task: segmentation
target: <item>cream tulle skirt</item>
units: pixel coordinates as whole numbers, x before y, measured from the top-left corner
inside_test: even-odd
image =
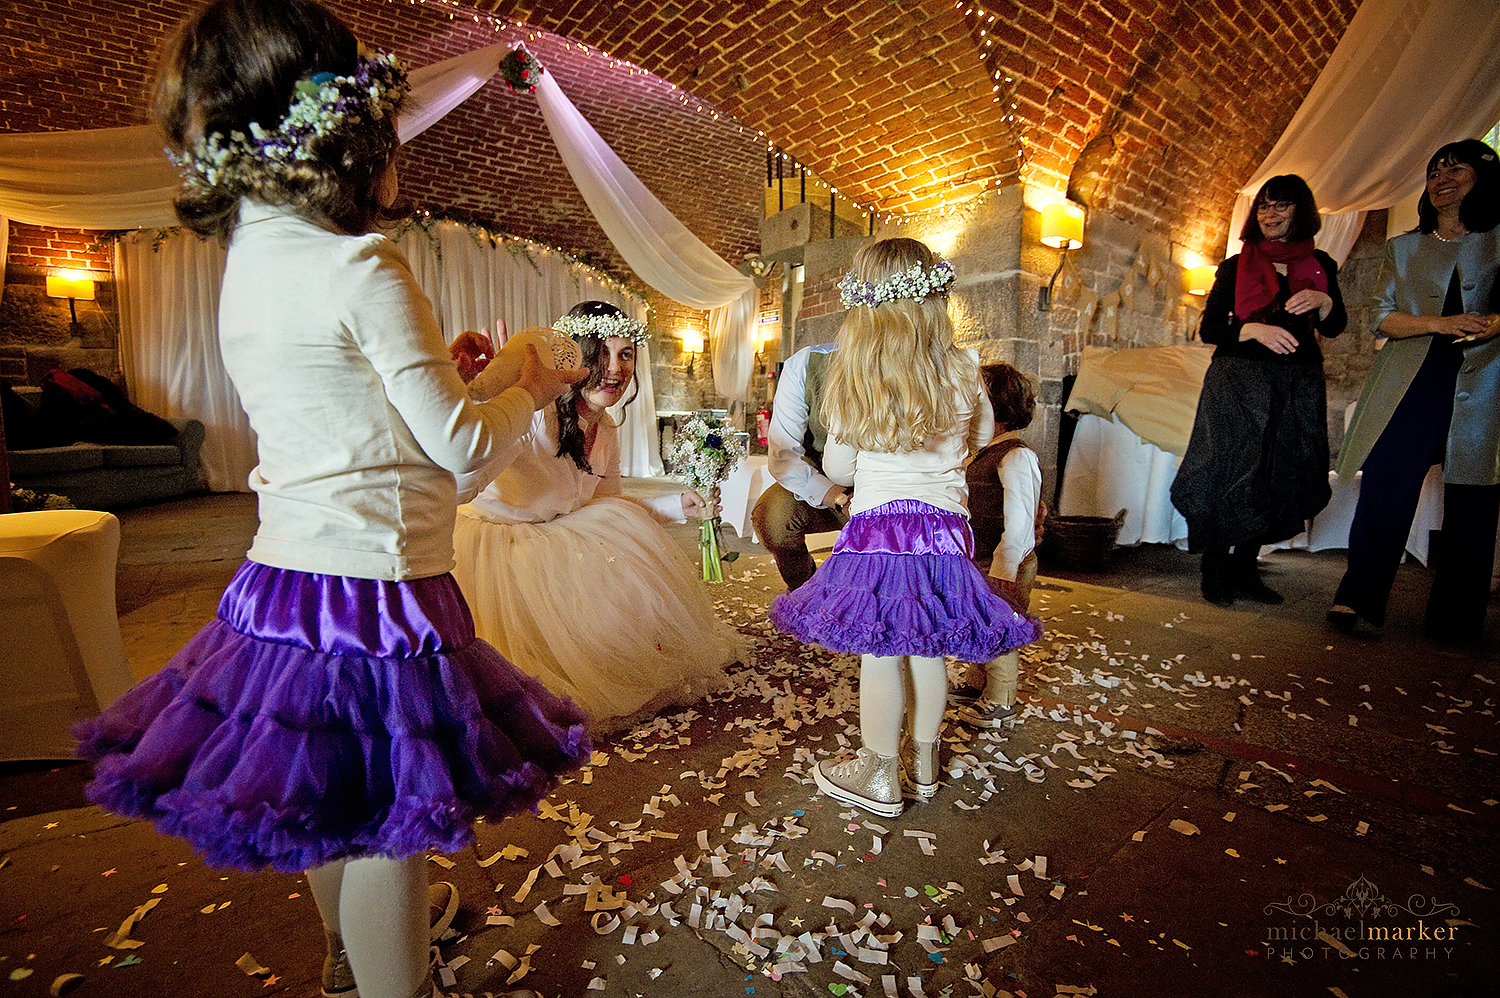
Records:
[[[545,524],[488,521],[472,506],[460,506],[455,533],[456,578],[473,612],[476,633],[521,669],[537,677],[551,692],[571,698],[588,713],[593,734],[615,732],[670,706],[692,704],[725,683],[724,669],[743,656],[744,644],[735,630],[717,619],[706,587],[675,542],[643,508],[628,500],[605,497]]]

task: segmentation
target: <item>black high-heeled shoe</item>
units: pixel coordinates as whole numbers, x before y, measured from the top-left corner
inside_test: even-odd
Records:
[[[1339,607],[1334,607],[1327,611],[1326,616],[1327,621],[1340,631],[1351,634],[1357,630],[1359,618],[1358,613],[1350,609]]]

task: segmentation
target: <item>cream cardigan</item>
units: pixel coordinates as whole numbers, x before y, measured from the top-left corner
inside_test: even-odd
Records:
[[[513,387],[482,406],[469,400],[431,308],[399,250],[381,235],[336,234],[286,210],[245,201],[231,239],[220,300],[220,343],[225,364],[258,439],[258,465],[250,473],[249,486],[258,494],[260,523],[247,557],[265,565],[317,573],[388,580],[414,579],[447,573],[453,566],[452,537],[458,498],[455,476],[482,472],[529,428],[534,404],[529,392]]]

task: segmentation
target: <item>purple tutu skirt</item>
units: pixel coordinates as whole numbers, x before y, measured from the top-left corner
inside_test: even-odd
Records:
[[[161,670],[144,680],[99,716],[75,727],[79,756],[96,762],[87,797],[115,814],[150,819],[160,831],[188,840],[211,866],[299,871],[339,859],[373,855],[401,858],[432,850],[450,853],[474,842],[474,819],[496,820],[534,807],[564,773],[584,763],[591,752],[581,708],[555,696],[474,635],[472,618],[451,575],[395,582],[312,574],[246,562],[225,590],[216,619],[197,633]]]
[[[815,643],[833,651],[886,656],[954,657],[971,662],[985,662],[1008,650],[1036,640],[1043,629],[1035,616],[1019,614],[993,593],[970,559],[974,540],[966,517],[914,500],[896,500],[854,515],[842,530],[832,552],[809,581],[796,590],[778,595],[771,603],[770,618],[777,627],[807,643]]]

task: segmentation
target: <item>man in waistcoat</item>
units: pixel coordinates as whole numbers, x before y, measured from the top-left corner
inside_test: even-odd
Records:
[[[828,363],[836,344],[828,343],[808,347],[794,353],[784,364],[777,385],[768,435],[768,468],[775,481],[762,494],[752,512],[752,522],[758,537],[774,558],[780,575],[790,591],[798,588],[813,575],[816,567],[806,543],[807,534],[840,530],[848,520],[849,489],[834,483],[822,473],[822,455],[827,433],[819,410]]]

